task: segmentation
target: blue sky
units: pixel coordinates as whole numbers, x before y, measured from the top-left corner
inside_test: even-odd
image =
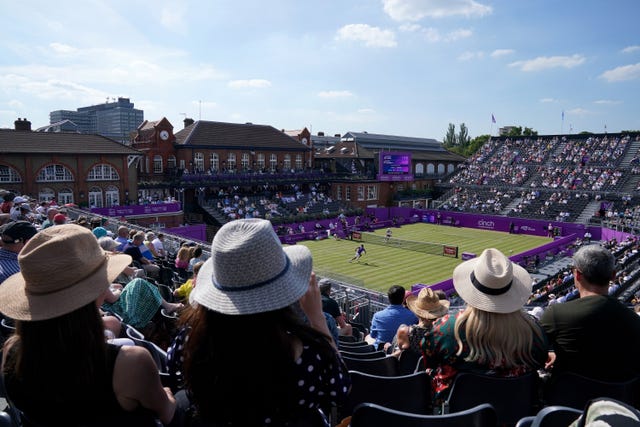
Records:
[[[259,0],[145,1],[136,0],[30,1],[0,0],[0,128],[12,128],[14,119],[27,117],[35,128],[49,124],[49,111],[76,108],[104,102],[107,98],[128,97],[149,121],[167,117],[178,131],[184,118],[271,125],[279,129],[309,128],[314,135],[321,131],[328,135],[351,131],[443,139],[449,123],[465,123],[472,137],[497,132],[498,127],[510,125],[531,127],[541,134],[640,130],[640,0],[476,0]]]

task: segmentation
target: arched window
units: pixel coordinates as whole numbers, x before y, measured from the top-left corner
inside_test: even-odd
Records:
[[[271,153],[269,163],[270,161],[270,169],[273,173],[277,168],[277,158],[276,154],[272,154]]]
[[[74,203],[74,199],[73,190],[69,188],[64,188],[58,191],[57,203],[61,205],[63,205],[69,203]]]
[[[417,163],[415,169],[415,174],[418,175],[423,175],[424,173],[424,165],[421,163]]]
[[[16,183],[23,182],[18,172],[14,169],[8,166],[0,165],[0,182],[12,183]]]
[[[302,170],[303,168],[303,159],[301,154],[297,154],[295,160],[295,166],[297,170]]]
[[[227,162],[227,166],[228,170],[235,171],[237,165],[236,164],[236,154],[234,153],[229,153],[228,155]]]
[[[163,160],[162,156],[156,154],[153,158],[153,172],[157,174],[163,173]]]
[[[200,173],[204,172],[204,154],[201,152],[197,152],[195,153],[194,154],[194,163],[195,171],[196,173]]]
[[[250,166],[249,163],[249,153],[242,153],[241,160],[241,168],[244,170],[248,170]]]
[[[283,163],[283,167],[285,171],[289,172],[291,169],[291,156],[288,154],[287,153],[284,157]]]
[[[429,175],[433,175],[435,172],[435,168],[434,164],[430,163],[428,164],[427,165],[427,174]]]
[[[265,169],[266,164],[265,161],[265,156],[263,153],[259,153],[257,157],[257,167],[262,170]]]
[[[210,168],[212,172],[218,172],[220,169],[219,159],[219,155],[216,153],[211,153],[210,156]]]
[[[438,170],[438,174],[444,174],[445,170],[445,165],[440,163],[437,168]]]
[[[88,200],[90,208],[91,207],[100,208],[104,206],[103,201],[103,196],[102,189],[98,187],[93,187],[89,189]]]
[[[36,182],[70,182],[74,181],[73,175],[71,171],[63,165],[57,164],[52,164],[44,167],[40,170],[36,178]]]
[[[450,164],[447,165],[447,173],[451,173],[455,171],[455,165],[450,163]]]
[[[90,169],[88,174],[87,181],[100,181],[115,180],[119,180],[119,175],[116,169],[110,165],[106,164],[99,164]]]
[[[45,201],[49,201],[55,198],[55,193],[53,189],[46,187],[42,187],[44,188],[41,188],[38,194],[38,201],[40,202]]]
[[[120,193],[119,195],[119,190],[117,187],[113,186],[107,186],[106,190],[105,191],[105,207],[118,206],[120,205],[119,199]]]

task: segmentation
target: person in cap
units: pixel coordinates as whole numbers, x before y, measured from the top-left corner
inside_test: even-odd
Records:
[[[330,314],[334,318],[339,335],[348,336],[353,335],[353,327],[347,321],[347,316],[341,309],[338,303],[331,295],[332,281],[327,278],[322,278],[318,283],[321,295],[323,312]]]
[[[64,214],[60,213],[57,213],[53,218],[53,225],[56,226],[66,224],[67,220],[67,218]]]
[[[10,211],[10,216],[11,220],[18,220],[18,217],[22,214],[20,209],[21,205],[27,203],[28,205],[28,201],[25,197],[21,196],[16,196],[13,200],[13,205]]]
[[[502,377],[517,376],[543,368],[547,357],[548,343],[545,333],[533,317],[524,311],[523,307],[532,292],[532,281],[528,271],[512,262],[499,250],[491,248],[484,250],[480,256],[461,263],[453,271],[453,282],[456,292],[466,303],[466,308],[454,314],[445,315],[434,322],[430,331],[426,333],[419,347],[425,356],[425,364],[432,377],[434,408],[438,408],[446,398],[457,373],[467,371]],[[401,348],[411,348],[410,343],[399,335],[398,341]]]
[[[177,405],[170,389],[163,389],[155,362],[145,348],[137,346],[116,346],[106,343],[103,324],[97,308],[111,282],[131,261],[130,256],[106,254],[88,229],[74,224],[68,224],[49,228],[38,233],[27,242],[18,257],[21,271],[8,278],[0,288],[0,312],[16,321],[16,332],[4,345],[2,367],[6,392],[13,403],[33,425],[92,425],[98,421],[105,425],[119,425],[122,420],[136,418],[135,425],[156,425],[153,421],[154,416],[166,424],[172,420]]]
[[[304,245],[282,246],[270,222],[262,219],[239,219],[223,225],[213,238],[210,257],[200,269],[190,300],[195,306],[190,313],[186,311],[180,316],[189,323],[177,337],[169,352],[169,375],[181,372],[184,377],[184,392],[178,392],[177,399],[186,398],[184,404],[190,403],[200,420],[208,425],[242,426],[273,425],[305,425],[310,414],[318,415],[317,408],[344,404],[350,384],[349,375],[328,329],[315,276],[312,270],[312,254]]]
[[[10,276],[19,272],[20,268],[18,260],[18,255],[28,240],[32,238],[37,233],[37,229],[28,221],[14,221],[2,226],[0,230],[1,241],[0,252],[0,284],[6,280]]]
[[[606,248],[597,244],[582,246],[573,255],[573,270],[574,282],[580,297],[573,300],[548,306],[540,319],[553,347],[547,367],[551,369],[551,382],[559,373],[569,371],[591,378],[603,381],[622,381],[640,376],[640,344],[640,317],[616,298],[608,295],[608,288],[616,273],[615,256]]]
[[[402,325],[398,330],[398,335],[407,334],[404,338],[408,340],[410,348],[403,350],[399,348],[395,349],[391,346],[394,351],[394,356],[399,357],[402,351],[414,351],[420,347],[420,342],[426,333],[430,331],[435,320],[449,314],[450,301],[440,298],[432,288],[425,287],[420,290],[418,294],[411,293],[406,297],[405,302],[407,306],[418,318],[418,323],[410,326]]]

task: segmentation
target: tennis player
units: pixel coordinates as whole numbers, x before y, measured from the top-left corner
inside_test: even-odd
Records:
[[[391,228],[387,228],[384,241],[385,241],[385,243],[389,242],[389,241],[392,236],[392,232]]]
[[[365,249],[364,244],[359,245],[361,246],[356,247],[354,257],[349,261],[350,263],[354,261],[359,261],[359,260],[362,256],[362,255],[366,254],[366,250]]]

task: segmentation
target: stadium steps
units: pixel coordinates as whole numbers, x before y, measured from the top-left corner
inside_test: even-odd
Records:
[[[522,198],[519,197],[514,199],[501,211],[501,215],[508,215],[512,210],[514,208],[520,203],[522,202]]]
[[[629,144],[629,146],[623,158],[618,166],[618,168],[630,169],[631,160],[634,158],[640,149],[640,140],[632,140]]]
[[[577,223],[588,223],[590,220],[600,208],[601,201],[593,200],[585,207],[575,221]]]

